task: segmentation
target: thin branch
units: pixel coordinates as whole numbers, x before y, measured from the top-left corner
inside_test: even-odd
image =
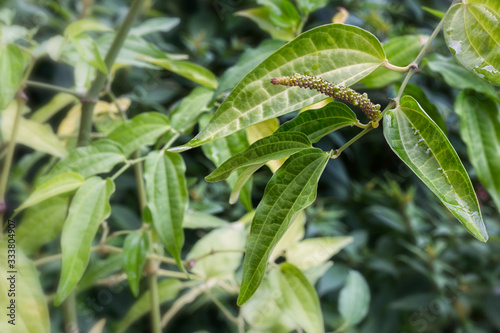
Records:
[[[44,89],[53,91],[57,92],[70,94],[74,96],[79,99],[80,99],[84,98],[84,94],[82,94],[72,89],[65,88],[58,86],[50,84],[35,81],[27,80],[26,83],[27,86]]]

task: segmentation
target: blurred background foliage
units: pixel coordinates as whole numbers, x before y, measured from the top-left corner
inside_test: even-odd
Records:
[[[334,264],[316,284],[327,328],[334,331],[342,322],[337,309],[339,294],[350,268],[359,271],[367,280],[371,295],[371,304],[367,317],[355,328],[349,328],[348,332],[500,332],[500,275],[499,214],[489,195],[478,181],[459,133],[459,119],[452,109],[458,90],[444,83],[442,75],[424,63],[419,74],[412,81],[421,87],[445,124],[448,136],[468,170],[479,198],[490,240],[484,245],[473,238],[388,148],[380,131],[374,131],[342,154],[340,158],[329,163],[320,183],[317,201],[307,211],[306,237],[351,235],[355,241],[335,257]],[[171,31],[152,33],[145,38],[164,51],[187,55],[189,60],[204,66],[220,77],[233,81],[238,75],[225,74],[244,56],[251,62],[283,44],[287,37],[281,34],[282,40],[271,40],[271,35],[249,19],[243,12],[267,2],[250,0],[183,0],[151,1],[147,5],[145,17],[176,17],[181,20]],[[341,6],[349,12],[346,23],[366,28],[384,42],[394,37],[410,34],[430,34],[440,20],[421,7],[445,11],[451,2],[439,0],[329,0],[324,7],[310,14],[303,31],[330,22]],[[16,12],[15,23],[37,32],[36,39],[42,41],[62,32],[69,23],[85,15],[91,15],[110,26],[116,26],[127,12],[129,1],[119,0],[92,1],[17,0],[0,2],[3,8],[11,8]],[[143,111],[171,113],[196,84],[175,74],[132,67],[117,72],[112,89],[116,96],[131,98],[130,117]],[[224,183],[207,183],[202,178],[215,168],[199,148],[182,154],[186,161],[192,209],[231,221],[239,219],[245,212],[242,205],[231,206],[226,202],[230,191]],[[81,331],[85,332],[104,316],[111,327],[123,318],[135,299],[128,288],[106,287],[106,280],[79,293]],[[167,329],[172,332],[232,332],[236,329],[207,297],[203,296],[187,306]],[[113,215],[109,222],[110,230],[133,229],[140,226],[133,173],[121,176],[112,200]],[[18,148],[12,178],[10,200],[20,202],[28,195],[40,161],[49,159],[26,148]],[[68,66],[48,60],[40,60],[34,70],[33,80],[68,86],[73,82],[73,70]],[[113,272],[113,260],[94,254],[86,278],[89,286]],[[55,291],[61,263],[54,262],[41,267],[42,286],[50,293]],[[370,98],[384,107],[395,93],[393,84],[375,89],[359,84],[355,88],[369,93]],[[329,136],[319,143],[325,150],[342,145],[355,131],[344,129]],[[262,169],[255,177],[252,195],[254,204],[258,203],[271,173]],[[48,102],[54,94],[32,88],[27,90],[33,109]],[[185,254],[209,230],[186,230]],[[144,332],[150,324],[145,316],[130,328],[128,332]],[[59,311],[51,311],[53,332],[59,332],[63,318]],[[431,50],[451,57],[440,35]],[[46,245],[36,256],[57,252],[58,240]],[[221,302],[236,312],[235,297],[222,296]],[[63,111],[51,123],[56,127],[65,115]],[[104,305],[94,300],[104,295],[110,299]],[[236,82],[225,82],[229,90]],[[280,25],[278,16],[272,24]],[[186,136],[179,139],[184,142],[190,138]],[[172,303],[164,303],[163,311]]]

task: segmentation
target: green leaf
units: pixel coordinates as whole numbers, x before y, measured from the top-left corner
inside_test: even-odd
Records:
[[[147,313],[151,311],[150,290],[146,290],[140,297],[132,306],[124,317],[116,329],[116,333],[122,333],[126,331],[128,327],[140,318]],[[158,296],[160,304],[175,299],[182,287],[182,283],[178,280],[170,279],[166,279],[158,282]]]
[[[220,166],[224,161],[248,148],[248,143],[245,131],[240,131],[229,136],[208,143],[203,146],[202,149],[206,157],[210,159],[214,163],[216,167]],[[249,212],[253,209],[252,201],[251,198],[251,180],[241,183],[241,194],[239,198],[241,202]],[[243,171],[239,170],[234,174],[229,176],[226,181],[231,188],[234,189],[239,176]],[[208,119],[208,115],[200,119],[200,127],[205,128]]]
[[[69,197],[56,196],[36,205],[29,207],[23,214],[20,226],[16,229],[16,240],[25,253],[29,255],[35,253],[44,245],[58,237],[65,221],[69,201]]]
[[[354,112],[345,104],[338,102],[332,102],[320,109],[310,110],[302,112],[293,119],[283,124],[277,129],[276,134],[282,132],[290,132],[295,131],[304,133],[312,143],[316,143],[324,136],[343,127],[352,126],[359,123]]]
[[[71,192],[77,189],[84,182],[84,178],[80,175],[74,172],[66,172],[52,178],[45,182],[41,185],[36,187],[30,196],[16,209],[16,213],[28,207],[32,206],[55,196],[65,193]]]
[[[382,64],[385,59],[384,51],[379,41],[370,33],[360,28],[341,24],[332,24],[319,27],[302,34],[275,52],[248,74],[244,78],[226,99],[216,112],[206,128],[187,144],[188,147],[195,147],[230,134],[254,124],[285,114],[316,102],[325,97],[321,94],[315,91],[293,87],[274,85],[270,83],[271,78],[289,75],[297,72],[303,74],[320,75],[325,79],[340,85],[349,86],[366,76]]]
[[[297,5],[298,7],[303,13],[308,14],[313,12],[319,9],[324,7],[328,5],[329,0],[297,0]]]
[[[485,242],[488,238],[475,193],[467,173],[455,151],[445,135],[411,96],[404,96],[398,108],[388,111],[384,117],[384,135],[389,145],[396,154],[408,166],[457,218],[471,234],[479,240]]]
[[[467,147],[469,158],[477,173],[479,179],[490,194],[498,209],[500,210],[500,121],[498,105],[486,96],[469,90],[465,90],[458,97],[455,104],[455,111],[460,117],[460,130],[461,136]]]
[[[204,87],[195,87],[188,96],[184,97],[176,109],[175,109],[170,117],[171,126],[181,133],[185,132],[191,128],[196,124],[199,117],[202,113],[208,111],[208,105],[213,97],[214,91],[211,89]]]
[[[15,235],[10,233],[5,235],[3,240],[0,241],[0,269],[2,272],[2,277],[0,280],[0,303],[2,306],[3,317],[0,323],[0,332],[24,332],[28,333],[32,332],[47,333],[51,332],[50,325],[50,318],[46,298],[39,279],[39,274],[34,264],[23,253],[20,248],[15,248],[15,263],[11,266],[11,261],[12,257],[8,257],[11,243],[6,240],[15,239]]]
[[[235,15],[249,18],[257,24],[259,28],[269,33],[273,39],[281,40],[286,42],[292,40],[295,36],[294,32],[292,27],[284,28],[277,27],[274,23],[271,18],[272,12],[268,7],[259,7],[261,8],[256,8],[239,11],[235,13]]]
[[[125,162],[125,157],[121,148],[118,144],[110,140],[99,140],[94,142],[90,145],[85,147],[79,147],[74,150],[65,158],[59,161],[44,179],[55,176],[62,173],[70,171],[76,172],[86,178],[93,175],[109,172],[115,165],[121,162]]]
[[[160,59],[156,59],[147,57],[141,57],[141,59],[145,61],[161,67],[202,85],[211,89],[214,90],[216,89],[218,84],[217,79],[214,74],[207,69],[199,65],[190,62],[184,61],[179,61],[164,57]]]
[[[85,62],[104,73],[104,74],[108,74],[108,69],[102,58],[97,45],[95,41],[89,36],[85,34],[81,34],[76,36],[71,39],[73,45],[80,56]]]
[[[180,256],[182,247],[184,243],[184,234],[182,226],[184,216],[188,203],[188,194],[185,176],[185,167],[184,162],[179,154],[171,153],[167,152],[163,154],[157,151],[153,151],[149,153],[145,162],[145,169],[144,176],[146,188],[147,200],[147,207],[151,216],[152,223],[161,240],[167,249],[177,262],[179,268],[183,269]]]
[[[244,151],[237,154],[228,159],[209,175],[205,179],[208,181],[219,181],[227,178],[235,170],[242,167],[265,163],[271,160],[276,160],[284,158],[294,154],[304,149],[311,148],[312,146],[306,135],[299,132],[285,132],[281,133],[277,133],[259,140],[254,143]]]
[[[188,229],[199,229],[214,228],[218,228],[226,226],[230,223],[217,217],[209,214],[188,210],[187,209],[184,219],[183,224],[183,228]]]
[[[347,277],[346,282],[339,295],[338,304],[339,311],[347,324],[353,326],[360,322],[365,317],[368,311],[370,300],[370,290],[363,276],[358,271],[351,270]]]
[[[329,259],[353,241],[353,237],[322,237],[318,238],[311,238],[303,240],[293,245],[287,249],[286,256],[288,262],[296,266],[301,270],[305,270],[323,264]]]
[[[58,93],[45,105],[34,112],[33,113],[30,118],[31,120],[36,122],[43,123],[50,119],[54,115],[61,110],[73,102],[77,100],[75,96],[69,94],[63,93]]]
[[[323,318],[320,304],[318,296],[314,288],[309,282],[302,272],[296,267],[289,263],[284,263],[280,265],[281,274],[280,277],[280,288],[284,298],[284,302],[292,315],[293,321],[305,331],[310,333],[319,332],[324,332]]]
[[[404,91],[404,95],[408,95],[412,96],[425,111],[429,116],[439,127],[445,134],[447,130],[446,125],[439,111],[435,105],[428,99],[426,93],[419,86],[411,84],[407,84]],[[400,84],[395,84],[396,90],[399,90]]]
[[[426,43],[428,39],[428,36],[422,35],[408,35],[404,36],[399,36],[391,39],[383,44],[385,52],[390,64],[403,67],[408,65],[415,59],[422,48]],[[378,88],[386,86],[394,82],[400,81],[405,74],[393,71],[386,68],[380,68],[361,81],[366,87],[373,88]]]
[[[61,237],[62,263],[61,274],[54,303],[57,307],[65,299],[78,283],[87,267],[89,260],[91,245],[100,224],[109,216],[111,211],[109,203],[109,199],[114,190],[114,184],[110,179],[104,180],[98,177],[91,177],[82,184],[75,194],[71,202],[66,220],[65,219]]]
[[[169,121],[164,115],[156,112],[145,112],[137,115],[129,121],[119,126],[110,133],[107,138],[116,142],[121,145],[125,156],[128,156],[133,152],[141,147],[141,146],[154,144],[158,138],[171,128]]]
[[[438,54],[431,55],[433,56],[425,58],[425,62],[428,66],[430,70],[437,72],[442,75],[446,83],[452,87],[460,90],[469,89],[484,93],[497,100],[500,100],[493,86],[486,81],[482,80],[460,66],[456,64],[457,63],[450,58],[444,57]]]
[[[283,46],[284,42],[273,39],[267,39],[260,44],[255,48],[245,50],[235,65],[227,69],[219,80],[219,84],[214,95],[216,97],[226,90],[233,89],[244,77],[250,71],[279,48]]]
[[[89,265],[82,278],[78,284],[78,290],[81,291],[94,286],[98,280],[108,278],[113,274],[119,271],[123,271],[123,257],[123,253],[119,253],[115,254],[109,254],[106,258],[102,259],[92,260]]]
[[[256,210],[247,244],[247,249],[244,262],[242,283],[238,300],[239,305],[245,303],[255,292],[264,277],[267,262],[271,251],[284,234],[294,216],[313,202],[316,198],[317,184],[329,158],[329,154],[324,153],[321,149],[309,148],[292,155],[273,176],[267,185],[262,199]]]
[[[139,283],[142,277],[142,274],[149,248],[149,243],[148,234],[145,232],[134,232],[129,234],[125,240],[123,248],[123,253],[124,267],[131,290],[135,297],[137,297],[139,292]]]
[[[290,227],[286,231],[283,236],[276,245],[273,249],[271,253],[269,258],[269,262],[274,262],[278,258],[283,255],[286,251],[297,243],[304,238],[305,232],[306,213],[302,211],[292,220]]]
[[[243,223],[233,223],[226,227],[213,230],[197,241],[185,259],[194,264],[191,269],[192,272],[199,275],[205,279],[217,277],[223,277],[232,276],[241,263],[245,243],[246,235],[245,229]],[[229,251],[234,250],[234,252]]]
[[[69,24],[66,28],[64,32],[65,37],[72,38],[77,36],[84,32],[89,31],[111,31],[112,29],[94,20],[88,19],[82,19]]]
[[[440,19],[444,18],[444,17],[446,13],[435,9],[424,6],[420,7],[427,12],[435,16]]]
[[[66,149],[61,142],[52,129],[50,125],[46,124],[41,124],[37,122],[20,117],[16,139],[16,143],[25,145],[37,151],[44,152],[57,157],[64,157],[67,153]],[[8,140],[12,137],[12,131],[17,110],[17,103],[11,103],[8,108],[1,112],[1,123],[2,137]]]
[[[492,0],[466,0],[451,7],[445,17],[443,30],[446,43],[452,53],[459,63],[474,74],[489,81],[494,84],[500,86],[500,31],[499,27],[500,13],[500,2]]]
[[[0,111],[7,107],[13,99],[21,84],[23,77],[25,68],[28,62],[25,52],[22,51],[20,47],[15,44],[6,44],[0,43],[0,73],[2,73],[2,79],[0,89]]]
[[[156,18],[152,18],[144,21],[137,26],[131,29],[129,34],[133,36],[142,36],[156,32],[167,32],[171,30],[175,27],[180,23],[180,19],[175,17],[158,17]]]

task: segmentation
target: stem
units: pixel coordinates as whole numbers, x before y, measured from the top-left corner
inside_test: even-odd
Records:
[[[240,322],[238,318],[232,315],[232,313],[209,291],[211,290],[207,290],[205,293],[223,313],[229,321],[230,321],[238,327],[239,327]]]
[[[387,59],[384,64],[384,67],[393,71],[398,72],[405,73],[409,71],[412,67],[412,64],[409,65],[405,67],[396,66],[389,63]]]
[[[157,273],[158,276],[169,277],[173,278],[186,279],[186,273],[182,272],[178,272],[160,269]],[[190,280],[200,280],[201,278],[199,276],[191,274],[188,274]]]
[[[161,323],[160,306],[159,295],[158,290],[157,275],[149,271],[147,278],[148,285],[150,293],[151,316],[151,320],[152,332],[157,333],[161,333]],[[154,265],[154,262],[149,263]]]
[[[203,292],[205,288],[209,288],[205,285],[199,286],[201,287],[191,289],[189,292],[180,297],[175,301],[167,312],[163,315],[161,323],[163,329],[170,321],[182,308],[184,306],[193,302]]]
[[[22,111],[26,102],[25,95],[18,93],[16,100],[17,100],[17,107],[13,126],[11,136],[9,140],[5,161],[4,163],[0,180],[0,206],[3,206],[5,209],[5,196],[7,189],[8,178],[10,171],[11,167],[16,144],[16,139],[22,115]],[[3,222],[3,216],[4,212],[0,210],[0,218]],[[0,238],[3,231],[0,228]]]
[[[434,40],[442,28],[444,24],[444,16],[440,22],[431,35],[428,40],[419,53],[415,59],[410,65],[411,67],[400,88],[395,99],[396,104],[399,105],[399,102],[404,90],[410,79],[418,70],[418,66],[427,52],[431,45]],[[449,11],[453,5],[453,3],[448,10]]]
[[[142,163],[134,163],[133,165],[137,187],[138,197],[141,215],[147,204],[146,190],[145,187],[143,175],[143,168]],[[140,161],[142,159],[139,151],[135,151],[132,156],[135,162],[137,160]]]
[[[128,169],[130,167],[130,163],[128,161],[124,164],[125,165],[121,167],[111,178],[112,181],[115,181],[115,179]]]
[[[370,122],[368,126],[345,144],[341,147],[340,148],[335,150],[334,154],[330,158],[334,159],[338,158],[343,151],[355,142],[365,135],[370,131],[374,129],[376,127],[373,127],[373,122]]]
[[[90,136],[92,125],[92,119],[94,107],[99,94],[105,85],[108,75],[98,70],[96,77],[82,102],[82,108],[80,126],[78,140],[78,146],[86,146],[90,141]],[[145,0],[134,0],[123,23],[120,27],[106,56],[104,61],[107,69],[110,71],[123,44],[132,26],[142,7]]]
[[[64,326],[65,333],[77,333],[79,332],[77,320],[76,305],[76,298],[74,290],[68,296],[62,305],[63,318]]]
[[[69,89],[50,84],[34,81],[27,80],[25,85],[32,87],[40,88],[57,92],[70,94],[80,99],[84,98],[84,95],[79,93],[73,89]]]

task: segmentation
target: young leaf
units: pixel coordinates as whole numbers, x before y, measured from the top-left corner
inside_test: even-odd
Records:
[[[280,265],[281,274],[280,277],[280,288],[284,298],[284,302],[286,306],[290,311],[294,322],[307,332],[313,333],[315,332],[319,333],[324,332],[323,318],[320,304],[318,296],[314,288],[309,282],[302,272],[296,267],[289,263],[284,263]]]
[[[272,118],[267,120],[250,126],[246,128],[248,143],[252,144],[261,139],[269,136],[273,134],[277,130],[279,126],[279,122],[278,118]],[[272,160],[265,163],[273,173],[285,162],[286,158],[276,160]]]
[[[139,283],[141,279],[144,266],[146,262],[146,258],[149,248],[149,243],[148,234],[145,232],[134,232],[129,234],[125,240],[123,249],[124,253],[123,252],[124,267],[131,290],[135,297],[137,297],[139,292]]]
[[[85,62],[104,73],[108,75],[108,69],[102,58],[96,43],[89,35],[83,33],[76,36],[71,39],[72,44],[75,48],[80,56]]]
[[[399,36],[391,39],[383,44],[383,45],[387,58],[392,65],[399,66],[406,66],[414,60],[422,48],[428,40],[428,36],[422,35],[407,35],[403,36]],[[366,87],[373,88],[380,88],[388,85],[394,82],[401,80],[404,74],[385,68],[380,68],[361,81]]]
[[[127,122],[118,127],[108,135],[108,139],[113,140],[122,146],[125,157],[130,155],[130,154],[144,145],[150,145],[155,143],[158,138],[171,128],[168,119],[162,114],[155,112],[148,112],[139,114]]]
[[[84,182],[84,178],[80,175],[74,172],[66,172],[54,177],[50,179],[41,185],[36,187],[30,196],[16,209],[16,213],[26,208],[46,200],[57,195],[74,191]]]
[[[137,26],[131,29],[129,34],[132,36],[142,36],[156,32],[167,32],[174,28],[180,23],[180,19],[175,17],[157,17],[146,20]]]
[[[500,20],[500,2],[491,0],[468,0],[458,3],[451,7],[445,17],[443,30],[446,43],[452,53],[459,63],[474,74],[489,81],[500,87],[500,32],[498,23]]]
[[[93,175],[109,172],[115,165],[121,162],[125,162],[125,157],[121,148],[118,144],[110,140],[99,140],[86,147],[79,147],[74,150],[65,158],[59,161],[44,179],[46,179],[70,171],[76,172],[86,178]]]
[[[140,57],[140,59],[153,64],[159,66],[186,78],[192,81],[200,84],[213,90],[216,89],[218,84],[217,79],[213,73],[207,69],[197,64],[185,61],[179,61],[164,57],[160,59],[155,59],[147,57]]]
[[[254,8],[245,10],[238,11],[234,15],[246,17],[253,21],[257,24],[259,28],[269,33],[273,39],[281,40],[286,42],[292,40],[295,36],[294,32],[292,27],[284,28],[276,27],[274,23],[272,22],[271,17],[272,14],[270,9],[267,7],[262,7],[258,8]]]
[[[119,271],[123,271],[124,266],[123,259],[123,253],[115,253],[107,256],[103,259],[92,260],[89,265],[82,278],[78,284],[78,290],[81,291],[90,288],[94,286],[98,280],[106,278]]]
[[[320,237],[318,238],[309,238],[301,241],[291,246],[286,253],[287,262],[296,265],[300,270],[304,270],[321,265],[353,241],[353,237]]]
[[[147,206],[151,217],[152,223],[161,240],[166,248],[174,258],[181,269],[183,269],[180,256],[182,247],[184,243],[184,234],[182,226],[184,216],[188,203],[188,194],[185,176],[185,167],[184,162],[179,154],[171,153],[167,152],[163,154],[157,151],[153,151],[149,153],[145,162],[145,169],[144,176],[148,203]]]
[[[49,314],[46,297],[40,283],[39,274],[33,262],[27,258],[18,247],[15,251],[15,268],[8,264],[12,262],[12,257],[8,256],[12,252],[8,252],[9,247],[12,243],[7,241],[9,238],[6,234],[0,242],[0,269],[2,272],[2,277],[0,280],[0,304],[2,304],[3,317],[0,323],[0,332],[32,332],[47,333],[51,332]]]
[[[21,48],[15,44],[8,44],[0,43],[0,73],[2,73],[2,83],[0,87],[0,111],[5,109],[14,97],[22,81],[24,70],[27,64],[27,58]]]
[[[62,263],[61,274],[56,295],[54,302],[56,306],[62,303],[77,284],[84,272],[88,264],[92,242],[99,226],[102,221],[108,217],[111,211],[109,203],[109,199],[114,190],[114,184],[110,179],[104,180],[98,177],[91,177],[82,184],[75,194],[71,202],[66,220],[64,224],[61,237]]]
[[[69,94],[63,93],[58,93],[46,104],[42,107],[32,113],[30,120],[41,123],[43,123],[50,119],[52,116],[76,100],[75,96]]]
[[[324,136],[343,127],[352,126],[359,123],[354,112],[345,104],[338,102],[331,102],[322,108],[315,110],[309,110],[302,112],[293,119],[281,125],[276,132],[276,134],[282,132],[290,132],[294,131],[304,133],[312,143],[316,143]]]
[[[411,96],[404,96],[398,108],[388,111],[384,118],[384,135],[389,145],[396,154],[424,183],[442,202],[455,216],[473,236],[485,243],[488,238],[475,193],[467,173],[458,156],[445,135]]]
[[[309,148],[292,155],[273,176],[266,187],[263,198],[256,210],[247,244],[247,249],[244,261],[242,283],[238,300],[239,305],[245,303],[254,293],[260,284],[264,276],[267,263],[270,253],[276,244],[281,238],[289,226],[290,222],[295,215],[308,206],[315,200],[318,181],[329,159],[329,154],[315,148]]]
[[[187,147],[195,147],[230,134],[259,122],[285,114],[321,100],[324,96],[318,92],[299,88],[274,85],[269,82],[272,78],[290,75],[294,73],[307,73],[321,77],[338,85],[349,86],[371,73],[385,61],[384,51],[380,43],[375,36],[364,30],[356,27],[342,24],[332,24],[319,27],[302,34],[275,52],[248,74],[243,79],[226,99],[216,112],[206,128],[187,144]]]
[[[120,323],[116,329],[116,333],[122,333],[126,331],[128,327],[141,317],[150,311],[151,311],[150,290],[146,290],[140,297],[131,307]],[[166,279],[158,282],[158,296],[160,304],[164,303],[175,298],[181,289],[183,284],[178,280],[170,279]]]
[[[339,311],[345,321],[349,326],[353,326],[360,322],[366,315],[368,311],[370,300],[370,290],[363,276],[358,271],[350,271],[347,277],[346,282],[339,295],[338,304]]]
[[[210,103],[214,93],[212,89],[210,89],[203,86],[194,88],[188,96],[184,97],[176,109],[175,109],[170,117],[171,126],[179,132],[184,133],[195,125],[199,116],[204,112],[208,111],[207,105]]]
[[[69,201],[69,197],[56,196],[34,206],[29,207],[24,213],[22,217],[22,222],[16,230],[16,240],[25,253],[29,255],[37,252],[42,246],[58,237],[65,220]],[[40,221],[50,221],[50,223],[46,222],[41,223]]]
[[[297,3],[298,7],[303,13],[308,14],[317,10],[327,5],[329,1],[327,0],[297,0]]]
[[[487,97],[478,93],[468,90],[461,93],[458,97],[455,104],[455,111],[460,117],[460,133],[467,147],[469,158],[477,173],[479,179],[491,195],[498,209],[500,210],[500,126],[499,109],[497,104]]]
[[[213,230],[207,234],[197,242],[187,256],[186,260],[195,263],[191,270],[192,272],[201,276],[206,279],[216,277],[225,277],[233,275],[237,268],[240,266],[246,237],[245,226],[241,223],[234,223],[226,227]],[[222,251],[219,253],[216,251]],[[234,250],[234,252],[229,251]]]
[[[294,154],[304,149],[311,148],[312,146],[306,135],[299,132],[287,132],[283,133],[277,133],[259,140],[253,144],[244,151],[233,156],[227,160],[209,175],[205,179],[208,181],[219,181],[227,178],[236,169],[247,166],[264,163],[271,160],[276,160],[284,158]]]

